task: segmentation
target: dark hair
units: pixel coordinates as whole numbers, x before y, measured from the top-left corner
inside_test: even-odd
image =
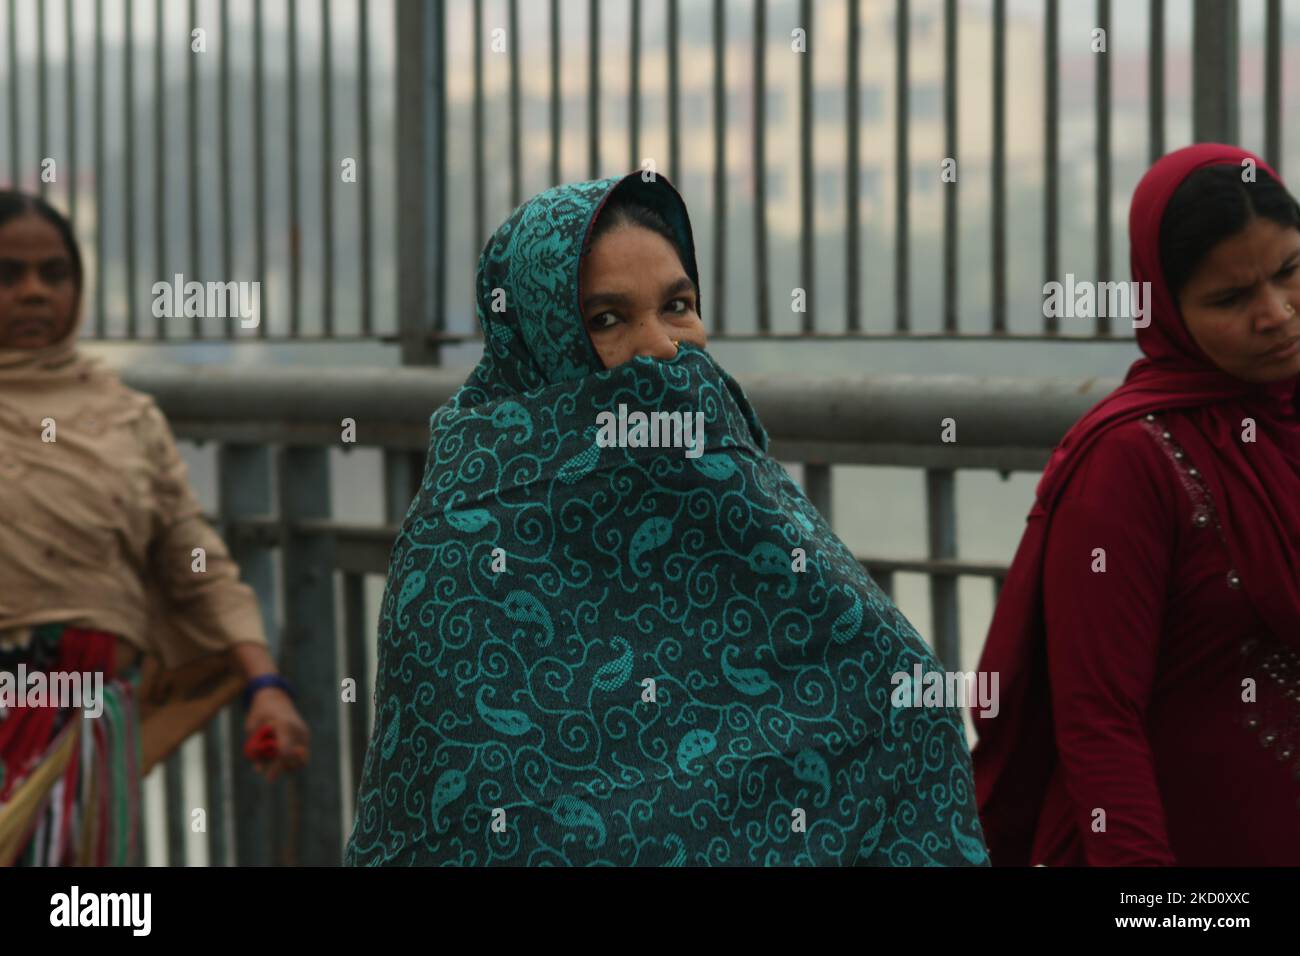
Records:
[[[592,244],[603,235],[618,226],[631,225],[644,227],[662,236],[672,245],[680,260],[682,256],[677,239],[667,221],[656,211],[629,194],[616,192],[606,203],[601,210],[590,237]]]
[[[69,220],[41,197],[20,191],[4,189],[0,191],[0,226],[25,215],[35,215],[45,220],[57,230],[61,237],[72,262],[75,281],[78,289],[82,287],[84,274],[81,253]]]
[[[684,271],[689,275],[684,254],[678,238],[669,224],[659,212],[627,192],[617,190],[610,197],[600,211],[591,233],[588,249],[602,236],[620,226],[638,226],[647,229],[664,238],[672,246]],[[698,283],[692,280],[695,290],[697,315],[700,309]]]
[[[1242,182],[1240,166],[1223,164],[1203,167],[1187,177],[1173,194],[1164,212],[1160,227],[1159,246],[1160,263],[1169,289],[1175,300],[1212,248],[1220,242],[1242,231],[1254,217],[1262,217],[1285,227],[1300,228],[1300,207],[1284,186],[1262,169],[1256,169],[1256,182]]]

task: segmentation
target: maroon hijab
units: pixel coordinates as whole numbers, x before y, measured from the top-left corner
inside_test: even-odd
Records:
[[[1159,229],[1168,201],[1187,176],[1204,166],[1253,160],[1257,168],[1281,179],[1255,154],[1225,144],[1203,143],[1172,152],[1158,160],[1144,176],[1133,195],[1129,221],[1132,280],[1151,282],[1146,326],[1135,331],[1143,356],[1131,366],[1122,386],[1084,415],[1057,445],[1041,477],[1023,536],[1001,592],[979,667],[1000,674],[1001,706],[995,718],[972,712],[979,739],[973,753],[977,800],[993,864],[1027,866],[1045,791],[1056,761],[1041,594],[1045,544],[1052,513],[1067,482],[1094,444],[1109,430],[1151,412],[1165,412],[1165,425],[1202,472],[1218,510],[1233,568],[1239,572],[1243,589],[1275,637],[1300,648],[1300,440],[1293,409],[1297,396],[1297,377],[1266,385],[1244,382],[1217,368],[1193,340],[1164,281],[1159,256]],[[1257,421],[1257,441],[1246,445],[1239,440],[1245,416]]]

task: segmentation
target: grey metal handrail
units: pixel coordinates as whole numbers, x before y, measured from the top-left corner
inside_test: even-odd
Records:
[[[918,467],[989,468],[1005,471],[1040,469],[1052,447],[1072,422],[1118,384],[1118,380],[904,375],[853,377],[742,374],[737,377],[771,437],[773,455],[781,460],[834,464],[885,464]],[[298,445],[338,445],[342,418],[356,420],[356,445],[417,450],[426,448],[428,416],[464,381],[465,371],[429,368],[135,367],[124,370],[126,383],[154,395],[180,436],[195,441],[274,442]],[[956,442],[942,441],[942,421],[950,417],[956,421]]]

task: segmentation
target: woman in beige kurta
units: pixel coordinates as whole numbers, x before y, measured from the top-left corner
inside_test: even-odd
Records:
[[[269,725],[279,753],[257,766],[269,779],[306,761],[309,734],[269,653],[257,602],[217,534],[203,518],[166,420],[151,398],[126,387],[109,368],[79,352],[74,343],[84,277],[80,254],[66,218],[36,197],[0,190],[0,864],[136,863],[140,849],[139,782],[145,773],[245,689],[247,734]]]

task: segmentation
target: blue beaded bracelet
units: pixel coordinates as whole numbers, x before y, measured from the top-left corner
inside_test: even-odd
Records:
[[[277,674],[265,674],[249,680],[245,686],[243,693],[243,704],[246,711],[250,706],[252,697],[257,691],[266,687],[277,687],[284,691],[293,700],[296,696],[290,684]]]

